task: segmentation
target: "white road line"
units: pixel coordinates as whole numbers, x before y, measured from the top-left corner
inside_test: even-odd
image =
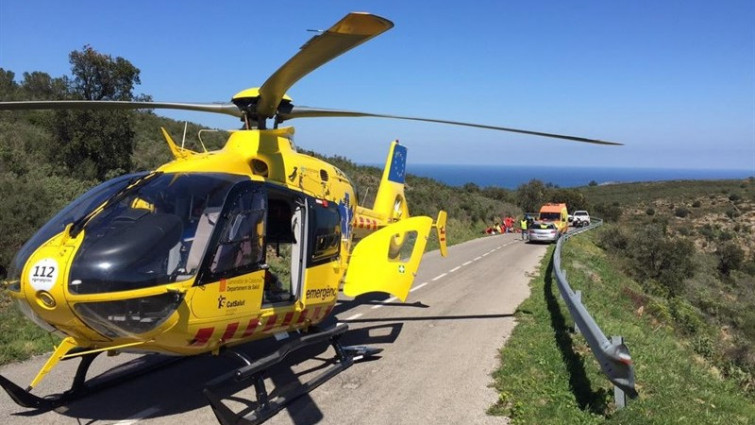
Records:
[[[451,273],[456,271],[460,269],[461,267],[462,266],[458,266],[454,268],[449,271]]]
[[[477,261],[483,258],[480,256],[477,257],[473,259],[473,261]]]
[[[348,321],[354,320],[362,316],[362,313],[357,313],[359,314],[355,314],[343,320]]]
[[[412,292],[421,288],[427,285],[428,283],[429,282],[424,282],[414,287],[409,291]]]
[[[463,262],[462,266],[466,266],[472,263],[472,261],[468,261],[464,263]]]
[[[487,252],[483,254],[482,253],[482,257],[484,257],[490,254],[492,252]]]
[[[436,281],[446,276],[448,274],[446,273],[442,273],[442,274],[437,276],[430,280],[432,281]]]
[[[114,423],[114,425],[131,425],[144,419],[155,413],[159,412],[160,409],[157,407],[151,407],[146,409],[127,419],[119,421]]]

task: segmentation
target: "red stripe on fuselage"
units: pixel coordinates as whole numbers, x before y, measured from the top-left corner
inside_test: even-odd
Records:
[[[234,335],[239,326],[239,322],[234,322],[236,323],[231,323],[227,325],[226,329],[222,337],[222,341],[227,341],[231,339]]]
[[[243,334],[242,333],[242,338],[247,337],[253,334],[259,324],[259,320],[258,318],[254,318],[249,320],[249,322]]]
[[[214,326],[209,328],[200,328],[197,332],[195,336],[190,345],[194,346],[198,346],[205,345],[208,341],[212,335],[214,331]]]
[[[288,312],[285,316],[283,322],[281,326],[284,327],[288,326],[292,321],[293,320],[294,312]]]
[[[272,329],[275,325],[275,323],[277,319],[277,315],[273,314],[274,315],[270,316],[264,329],[263,328],[263,332],[266,332]]]

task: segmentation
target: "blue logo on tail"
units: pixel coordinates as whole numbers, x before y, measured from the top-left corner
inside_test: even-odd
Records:
[[[405,181],[405,174],[406,164],[407,148],[403,146],[396,145],[394,149],[393,156],[391,162],[389,171],[388,180],[394,182],[403,184]]]

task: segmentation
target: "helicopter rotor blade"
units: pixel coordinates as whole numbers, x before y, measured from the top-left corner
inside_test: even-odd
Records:
[[[278,120],[282,122],[289,119],[298,118],[331,117],[372,117],[438,123],[479,128],[554,138],[586,143],[605,145],[623,145],[622,143],[565,135],[535,131],[488,125],[448,120],[381,114],[342,110],[318,108],[302,106],[293,107],[292,112],[279,114]]]
[[[265,81],[259,90],[260,98],[256,107],[257,116],[261,118],[270,118],[274,116],[281,100],[287,90],[300,79],[312,71],[349,50],[392,28],[394,23],[386,19],[372,14],[351,12],[329,29],[315,36],[302,46],[299,52],[290,59]]]
[[[0,102],[0,110],[41,110],[74,109],[116,110],[151,109],[170,109],[217,113],[241,117],[242,113],[233,103],[187,103],[165,102],[133,101],[109,101],[103,100],[99,101],[85,100],[63,100],[61,101],[26,101]]]

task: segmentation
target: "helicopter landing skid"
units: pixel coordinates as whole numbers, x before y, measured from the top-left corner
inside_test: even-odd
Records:
[[[40,397],[31,393],[31,388],[24,389],[0,374],[0,385],[19,406],[36,410],[41,412],[53,410],[68,403],[99,391],[119,384],[170,364],[183,359],[179,357],[165,357],[157,360],[151,359],[152,355],[145,356],[133,363],[132,367],[122,371],[118,371],[108,376],[103,375],[87,380],[86,375],[93,361],[101,352],[82,355],[71,388],[63,393]]]
[[[251,425],[260,424],[276,414],[290,403],[314,389],[340,372],[351,366],[354,362],[379,353],[382,349],[363,346],[342,346],[339,340],[348,329],[348,325],[341,323],[328,329],[303,336],[284,345],[273,353],[254,362],[248,361],[244,355],[233,351],[234,356],[242,359],[246,364],[238,369],[210,381],[204,391],[219,422],[224,425]],[[312,379],[298,386],[290,392],[278,395],[272,398],[265,387],[264,376],[268,369],[284,360],[287,355],[304,348],[327,340],[329,340],[336,353],[331,364]],[[244,409],[239,414],[232,411],[217,394],[220,389],[229,386],[236,386],[250,381],[245,387],[254,386],[258,405],[254,410]]]

